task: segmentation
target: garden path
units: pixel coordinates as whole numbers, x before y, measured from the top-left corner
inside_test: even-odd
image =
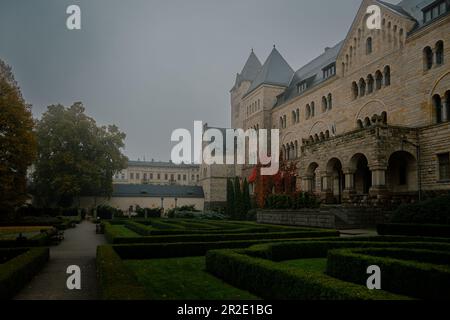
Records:
[[[98,292],[97,288],[95,259],[97,246],[105,243],[104,236],[95,234],[95,224],[87,221],[83,221],[74,228],[66,230],[64,234],[65,238],[59,245],[50,247],[50,259],[47,264],[15,298],[21,300],[94,300],[98,298]],[[66,274],[67,267],[71,265],[76,265],[80,267],[81,271],[81,290],[69,290],[66,285],[67,278],[71,275]]]

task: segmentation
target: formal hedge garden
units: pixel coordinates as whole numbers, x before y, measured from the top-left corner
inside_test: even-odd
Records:
[[[312,240],[297,242],[264,244],[245,249],[212,250],[206,254],[206,269],[214,275],[231,284],[265,299],[296,299],[357,300],[428,299],[448,299],[449,273],[449,256],[450,243],[448,239],[409,237],[374,237],[370,238],[354,238],[334,240]],[[368,277],[366,270],[370,265],[378,265],[381,269],[382,290],[368,290],[365,285]]]
[[[364,237],[339,237],[339,232],[332,230],[260,224],[240,221],[209,221],[194,219],[153,219],[117,219],[102,222],[105,228],[105,236],[112,245],[100,246],[97,252],[97,269],[102,299],[113,299],[193,300],[200,299],[294,299],[317,300],[400,300],[423,299],[449,299],[450,273],[450,239],[445,228],[438,232],[434,225],[424,225],[404,227],[400,224],[379,226],[380,236]],[[381,267],[381,290],[369,290],[365,284],[368,278],[367,269],[371,264]],[[410,228],[406,233],[403,228]]]
[[[339,236],[338,232],[333,230],[269,225],[263,225],[251,222],[224,222],[214,221],[176,220],[148,219],[150,220],[115,220],[108,222],[104,222],[105,237],[110,243],[117,244],[144,243],[217,242],[252,240],[288,239]]]

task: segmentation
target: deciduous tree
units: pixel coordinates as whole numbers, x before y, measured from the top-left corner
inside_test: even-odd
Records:
[[[41,205],[50,205],[57,204],[63,206],[72,205],[73,201],[81,196],[104,196],[109,197],[112,193],[112,179],[113,175],[125,168],[127,160],[120,150],[124,147],[125,135],[115,125],[105,126],[98,126],[95,120],[85,114],[85,107],[79,102],[66,109],[63,105],[50,105],[37,125],[38,151],[38,158],[34,175],[34,183],[36,196]]]
[[[0,68],[0,101],[0,213],[5,214],[11,213],[19,206],[25,202],[28,196],[26,188],[27,182],[26,177],[28,168],[36,158],[36,138],[33,129],[34,124],[31,112],[31,107],[26,105],[19,90],[15,85],[11,72],[5,73],[3,68]]]

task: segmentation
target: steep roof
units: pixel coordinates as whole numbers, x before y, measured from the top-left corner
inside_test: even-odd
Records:
[[[247,61],[242,70],[240,74],[241,80],[247,80],[252,81],[256,78],[262,67],[262,65],[260,61],[256,55],[253,50],[252,50],[250,55],[247,60]]]
[[[236,79],[235,84],[233,88],[235,88],[239,86],[243,81],[249,81],[251,82],[255,80],[262,67],[260,60],[258,58],[252,48],[252,50],[241,72],[236,75]]]
[[[191,198],[204,198],[203,188],[199,186],[190,186],[168,185],[154,185],[132,184],[114,184],[112,197],[168,197]]]
[[[300,82],[307,81],[308,85],[308,89],[307,90],[317,85],[326,80],[322,75],[322,69],[336,62],[337,57],[342,46],[344,42],[342,41],[338,43],[338,44],[331,48],[327,48],[324,53],[319,56],[296,71],[290,82],[289,86],[283,94],[279,96],[276,106],[285,102],[302,94],[297,92],[297,86]]]
[[[274,46],[274,47],[261,69],[256,78],[252,83],[247,93],[247,95],[263,84],[266,84],[282,86],[288,86],[292,78],[294,71]]]

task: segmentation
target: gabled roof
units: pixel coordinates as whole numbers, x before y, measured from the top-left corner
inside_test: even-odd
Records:
[[[342,46],[344,42],[342,41],[338,43],[338,44],[331,48],[327,48],[324,53],[296,71],[290,82],[289,86],[283,94],[279,96],[279,100],[277,104],[281,104],[293,98],[302,94],[297,92],[297,85],[305,80],[309,86],[307,90],[317,85],[326,80],[323,78],[322,71],[324,68],[336,62],[337,57]]]
[[[199,186],[190,186],[168,185],[154,185],[132,184],[114,184],[112,197],[168,197],[191,198],[204,198],[203,188]]]
[[[247,95],[253,91],[261,85],[266,84],[274,85],[283,86],[287,87],[291,81],[294,71],[274,46],[274,47],[261,69],[256,78],[252,83],[246,95]]]

